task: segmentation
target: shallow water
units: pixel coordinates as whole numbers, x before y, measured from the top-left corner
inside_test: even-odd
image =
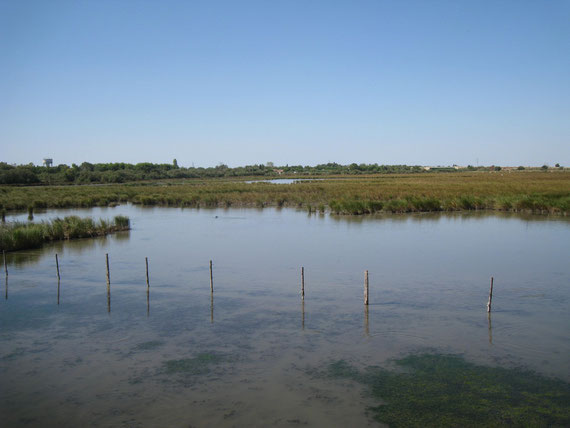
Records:
[[[58,243],[36,250],[9,254],[6,297],[0,305],[0,411],[6,426],[272,426],[374,426],[364,411],[372,403],[361,386],[349,381],[332,381],[311,376],[311,370],[340,358],[357,367],[386,364],[387,360],[420,350],[462,354],[467,360],[482,364],[529,368],[545,375],[570,381],[570,288],[570,224],[566,218],[483,214],[411,215],[367,217],[334,217],[282,209],[232,209],[206,210],[123,206],[82,210],[58,210],[35,214],[35,220],[72,214],[108,218],[121,213],[130,216],[133,230],[105,238]],[[363,270],[370,272],[370,307],[363,306]],[[495,277],[492,315],[489,320],[486,311],[490,275]],[[108,302],[105,272],[105,253],[109,254],[111,270],[111,296]],[[300,299],[300,266],[305,266],[305,302]],[[214,297],[210,297],[209,259],[214,265]],[[147,295],[145,257],[149,258],[151,292]],[[54,256],[59,253],[61,280],[58,288]]]

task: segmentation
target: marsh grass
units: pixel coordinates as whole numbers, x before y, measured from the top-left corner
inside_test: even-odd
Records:
[[[41,247],[45,242],[102,236],[118,231],[126,230],[130,229],[130,221],[128,217],[122,216],[116,216],[112,222],[107,221],[103,219],[96,221],[90,218],[81,218],[77,216],[68,216],[64,218],[57,218],[53,220],[39,223],[27,223],[19,222],[7,223],[0,225],[0,250],[9,251],[16,251],[26,249]]]
[[[559,380],[544,377],[530,371],[475,365],[456,355],[424,354],[413,354],[395,361],[395,370],[389,370],[373,366],[361,371],[341,360],[330,364],[325,375],[332,378],[346,378],[354,380],[367,386],[373,397],[383,403],[369,409],[374,418],[393,427],[478,427],[519,426],[523,427],[570,426],[570,384]]]
[[[519,211],[541,213],[566,214],[570,211],[570,171],[537,172],[533,171],[514,171],[509,173],[483,172],[444,174],[433,173],[362,176],[349,178],[330,177],[317,181],[305,180],[291,184],[250,183],[227,179],[203,179],[100,185],[22,187],[0,186],[0,205],[9,210],[24,210],[29,206],[45,208],[60,208],[106,206],[129,202],[136,204],[152,206],[205,207],[294,207],[312,211],[317,207],[324,207],[334,213],[359,215],[380,212],[414,212],[484,210]]]

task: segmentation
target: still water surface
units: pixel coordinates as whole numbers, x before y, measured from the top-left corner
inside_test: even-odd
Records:
[[[359,385],[346,381],[326,380],[310,374],[331,361],[342,359],[356,366],[380,365],[411,352],[426,350],[464,355],[467,360],[486,365],[527,368],[570,381],[570,264],[570,222],[562,218],[478,214],[339,217],[306,213],[288,209],[234,209],[204,210],[121,206],[113,208],[50,211],[36,216],[36,220],[72,214],[108,218],[121,213],[130,216],[133,230],[105,238],[58,243],[40,249],[8,254],[9,274],[0,308],[0,411],[4,426],[278,426],[376,426],[365,414],[366,407],[374,404]],[[363,271],[370,271],[370,307],[363,306]],[[495,277],[492,317],[488,320],[486,310],[490,275]],[[109,254],[111,270],[111,300],[106,299],[105,253]],[[300,266],[305,266],[305,302],[300,299]],[[147,297],[144,257],[149,257],[150,291]],[[58,288],[53,255],[59,253],[61,280]],[[214,265],[214,296],[210,294],[209,259]]]

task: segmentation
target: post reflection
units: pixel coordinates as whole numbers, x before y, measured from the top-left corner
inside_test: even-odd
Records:
[[[305,328],[305,303],[303,299],[301,303],[302,313],[302,330],[306,329]]]
[[[111,293],[110,284],[108,281],[107,286],[107,308],[109,314],[111,311]]]
[[[147,317],[149,317],[150,311],[150,287],[147,287],[146,295],[147,299]]]
[[[212,292],[211,294],[210,317],[210,321],[213,325],[214,321],[214,296]]]
[[[369,336],[370,335],[369,330],[369,307],[368,305],[364,305],[364,332],[366,336]]]
[[[6,274],[5,281],[5,300],[8,300],[8,277]]]
[[[488,322],[488,330],[489,342],[492,346],[493,343],[492,334],[492,328],[491,313],[489,313],[487,314]]]
[[[58,279],[57,290],[57,305],[61,304],[60,303],[60,279]]]

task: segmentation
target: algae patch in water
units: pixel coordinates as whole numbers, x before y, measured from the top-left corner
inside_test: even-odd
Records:
[[[342,360],[330,364],[326,373],[330,377],[351,379],[368,386],[373,396],[383,403],[369,409],[377,421],[386,423],[393,427],[488,427],[503,426],[540,427],[544,426],[565,427],[570,426],[570,384],[563,381],[544,377],[532,372],[523,370],[481,366],[465,361],[462,357],[453,355],[417,354],[394,361],[396,369],[390,370],[373,366],[361,371]]]
[[[134,352],[135,351],[144,351],[153,350],[158,348],[164,344],[164,342],[160,341],[146,341],[148,342],[143,342],[139,344],[132,348]]]
[[[179,359],[175,360],[170,360],[163,363],[166,374],[172,374],[181,373],[191,375],[199,375],[208,373],[212,365],[216,365],[224,361],[224,357],[220,355],[211,353],[201,353],[192,358]]]

